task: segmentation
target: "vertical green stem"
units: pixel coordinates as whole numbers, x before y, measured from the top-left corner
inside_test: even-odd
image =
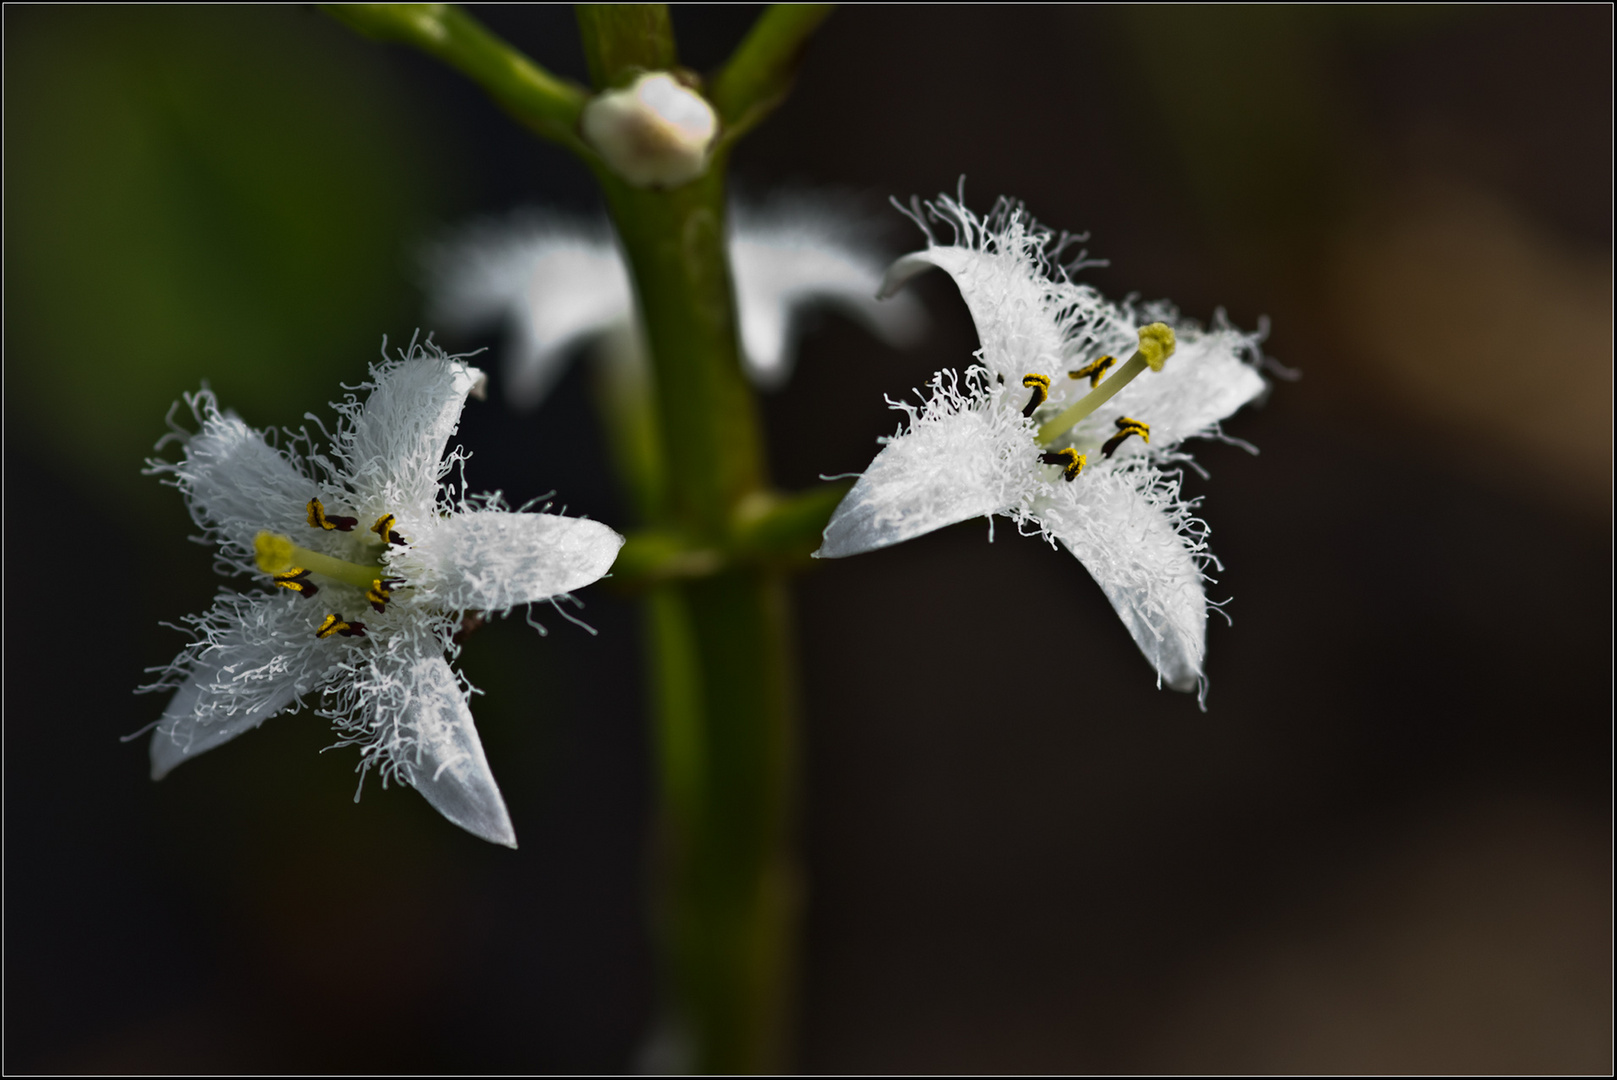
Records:
[[[667,849],[663,935],[666,986],[699,1072],[772,1073],[783,1068],[792,966],[795,871],[789,848],[793,716],[786,590],[777,573],[743,566],[701,581],[659,585],[648,598],[648,646],[657,716],[663,826]],[[597,165],[597,173],[631,269],[650,350],[664,465],[665,496],[660,524],[700,540],[722,544],[743,501],[768,487],[756,404],[742,371],[725,233],[724,154],[719,154],[704,177],[672,189],[636,188]],[[665,8],[587,7],[578,10],[581,32],[596,87],[615,85],[631,70],[668,68],[676,61]]]

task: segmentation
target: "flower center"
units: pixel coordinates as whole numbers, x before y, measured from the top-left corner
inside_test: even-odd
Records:
[[[1139,349],[1109,378],[1098,381],[1113,362],[1113,357],[1103,357],[1069,374],[1074,378],[1089,377],[1093,388],[1088,394],[1039,428],[1036,438],[1040,445],[1047,446],[1095,411],[1147,368],[1160,372],[1165,360],[1175,351],[1176,342],[1173,330],[1164,323],[1153,323],[1138,329]],[[1148,431],[1146,425],[1130,420],[1131,430],[1109,441],[1103,451],[1107,457],[1126,434],[1136,433],[1145,436]],[[1035,388],[1034,396],[1040,404],[1043,399],[1040,389]],[[1042,390],[1048,392],[1048,379]]]
[[[255,538],[255,560],[259,569],[272,577],[274,585],[311,599],[320,589],[310,578],[316,575],[360,589],[374,610],[384,612],[394,589],[403,584],[403,579],[386,575],[380,562],[358,563],[323,554],[295,544],[289,536],[262,530]],[[317,497],[307,504],[307,519],[309,527],[327,531],[352,532],[358,523],[356,518],[327,514]],[[329,614],[316,632],[317,638],[365,636],[364,623],[346,621],[339,613]],[[408,541],[393,529],[397,520],[394,514],[383,514],[370,529],[385,545],[404,545]]]
[[[366,591],[382,576],[380,564],[359,564],[340,559],[298,546],[287,536],[262,530],[255,538],[255,557],[259,569],[274,577],[278,586],[309,594],[292,583],[305,580],[310,572]]]

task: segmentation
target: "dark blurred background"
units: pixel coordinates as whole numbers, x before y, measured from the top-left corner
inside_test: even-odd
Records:
[[[811,1071],[1607,1072],[1611,1070],[1611,9],[1609,7],[852,8],[833,15],[811,47],[794,96],[734,157],[745,190],[831,185],[866,202],[965,187],[976,209],[1013,194],[1052,227],[1090,231],[1095,284],[1274,327],[1267,351],[1303,373],[1226,427],[1262,451],[1205,445],[1202,493],[1234,625],[1211,625],[1209,712],[1154,682],[1097,588],[1066,554],[978,521],[813,572],[798,585],[803,694],[801,836],[807,870],[797,1064]],[[529,138],[462,78],[403,48],[370,44],[308,8],[11,8],[5,19],[5,1068],[12,1072],[617,1071],[634,1067],[654,1016],[653,954],[646,926],[651,787],[635,608],[600,585],[582,593],[596,638],[556,619],[543,642],[515,618],[467,642],[476,717],[523,843],[516,853],[482,844],[439,819],[415,794],[371,786],[353,806],[354,758],[309,714],[280,718],[157,785],[147,779],[145,739],[120,743],[165,704],[130,692],[183,641],[158,623],[205,607],[217,584],[176,494],[138,473],[172,401],[205,379],[253,425],[297,423],[421,325],[415,250],[455,223],[529,204],[593,211],[588,175],[564,154]],[[776,480],[788,489],[864,465],[897,419],[883,404],[976,347],[959,297],[939,274],[920,283],[934,323],[923,345],[893,353],[831,315],[807,336],[795,380],[765,404]],[[472,484],[521,500],[554,489],[572,511],[624,523],[580,365],[535,415],[474,403],[461,426]],[[585,76],[569,9],[500,7],[477,14],[552,70]],[[710,70],[742,36],[756,8],[676,9],[684,62]],[[895,255],[919,237],[890,211]],[[1045,683],[1027,682],[1028,654],[1048,656]]]

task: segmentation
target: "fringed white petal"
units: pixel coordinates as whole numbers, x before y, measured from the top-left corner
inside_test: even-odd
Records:
[[[220,412],[213,394],[205,390],[187,399],[200,426],[198,433],[181,436],[185,450],[180,460],[172,463],[155,459],[148,463],[148,473],[163,476],[184,495],[194,520],[211,539],[227,546],[226,557],[239,565],[252,563],[253,537],[270,522],[283,522],[282,528],[303,518],[306,501],[320,493],[320,485],[304,476],[292,455],[269,445],[262,433],[250,427],[232,412]]]
[[[1054,494],[1040,503],[1037,512],[1042,524],[1079,559],[1103,590],[1144,655],[1167,685],[1182,692],[1196,689],[1201,681],[1205,646],[1206,604],[1201,569],[1204,529],[1189,517],[1188,509],[1177,497],[1177,480],[1142,464],[1127,468],[1102,468],[1080,475],[1073,483],[1054,485]]]
[[[882,303],[875,295],[882,279],[882,259],[853,233],[834,206],[816,201],[779,201],[755,210],[739,203],[734,209],[730,247],[743,349],[749,375],[757,386],[776,388],[788,378],[794,365],[799,309],[815,304],[828,305],[855,319],[889,344],[904,345],[916,339],[923,323],[920,305],[907,295]]]
[[[972,316],[981,347],[979,358],[993,373],[1015,381],[1035,372],[1052,378],[1051,397],[1058,400],[1069,389],[1063,376],[1071,358],[1086,351],[1096,341],[1116,334],[1127,315],[1088,286],[1072,283],[1056,260],[1065,241],[1034,221],[1017,202],[1001,199],[989,215],[980,218],[953,199],[944,197],[924,207],[932,218],[953,228],[954,244],[931,243],[927,250],[904,256],[889,268],[879,295],[890,295],[930,264],[946,271],[954,280]]]
[[[443,456],[447,442],[456,430],[467,395],[484,380],[482,371],[450,356],[430,342],[413,345],[407,356],[372,367],[371,380],[359,388],[371,391],[362,405],[352,396],[336,406],[343,419],[332,450],[362,509],[368,513],[429,514],[436,504],[439,480],[444,473]]]
[[[909,430],[890,439],[837,508],[825,530],[823,545],[814,555],[824,558],[842,557],[898,543],[963,520],[997,513],[1021,517],[1035,492],[1044,485],[1030,428],[1015,410],[1006,407],[987,391],[982,369],[973,369],[967,376],[964,394],[950,372],[933,377],[931,396],[922,408],[900,405],[909,415]]]
[[[160,779],[181,762],[221,745],[287,708],[298,698],[319,688],[345,645],[340,641],[319,641],[313,634],[322,614],[291,595],[255,596],[222,593],[210,613],[189,619],[198,632],[198,642],[186,650],[170,669],[171,677],[186,675],[155,729],[150,746],[152,779]]]
[[[514,830],[502,796],[490,769],[459,681],[442,655],[404,655],[393,659],[399,686],[396,721],[402,732],[402,745],[394,752],[397,775],[411,783],[446,819],[487,841],[513,848],[517,846]]]
[[[434,321],[453,329],[473,329],[504,320],[513,332],[505,354],[503,394],[516,407],[530,408],[544,398],[562,372],[570,350],[586,340],[632,320],[632,298],[628,278],[607,226],[554,215],[529,213],[510,220],[477,225],[429,253],[429,312]]]
[[[545,513],[514,513],[495,510],[468,510],[445,520],[391,564],[394,571],[426,592],[420,599],[446,611],[482,610],[499,611],[564,594],[598,580],[609,570],[625,538],[599,522]]]

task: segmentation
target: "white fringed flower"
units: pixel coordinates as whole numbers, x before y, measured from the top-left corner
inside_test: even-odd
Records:
[[[467,612],[502,613],[518,605],[560,597],[600,578],[610,567],[624,539],[601,523],[549,514],[503,511],[497,497],[467,498],[439,482],[464,458],[459,448],[444,457],[467,396],[483,382],[483,373],[428,343],[372,368],[366,401],[350,396],[334,406],[340,418],[328,455],[279,447],[218,404],[209,390],[186,397],[201,430],[175,433],[185,451],[178,462],[152,460],[148,469],[182,491],[205,540],[218,545],[216,566],[222,573],[253,575],[268,591],[221,592],[210,612],[186,618],[196,637],[150,689],[178,688],[150,742],[153,778],[312,698],[317,713],[332,720],[343,744],[361,747],[361,775],[372,767],[414,786],[450,821],[487,840],[515,847],[514,831],[467,708],[470,688],[448,662],[460,652],[452,637]]]
[[[958,378],[948,371],[934,376],[922,405],[896,404],[908,417],[845,497],[825,530],[819,557],[841,557],[888,546],[969,518],[998,514],[1070,550],[1095,577],[1161,681],[1180,691],[1204,686],[1206,529],[1179,494],[1180,441],[1219,433],[1218,422],[1263,392],[1266,384],[1256,368],[1258,336],[1235,331],[1219,312],[1210,331],[1180,318],[1171,305],[1111,303],[1090,287],[1075,283],[1054,260],[1061,245],[1012,201],[1001,200],[985,220],[945,196],[925,210],[955,228],[954,244],[939,244],[917,212],[930,245],[892,265],[882,291],[887,295],[930,266],[946,270],[959,286],[980,335],[979,363]]]
[[[507,319],[512,335],[504,361],[504,394],[517,407],[536,406],[559,377],[568,352],[583,341],[632,327],[634,303],[629,279],[608,227],[562,216],[529,212],[512,219],[475,226],[430,253],[429,314],[436,324],[465,331]],[[858,226],[821,199],[787,198],[756,209],[740,203],[733,208],[729,244],[745,366],[754,384],[770,390],[784,384],[794,364],[799,319],[804,309],[819,304],[840,310],[892,345],[914,341],[922,325],[920,306],[907,296],[883,305],[875,300],[885,263],[858,233]]]

